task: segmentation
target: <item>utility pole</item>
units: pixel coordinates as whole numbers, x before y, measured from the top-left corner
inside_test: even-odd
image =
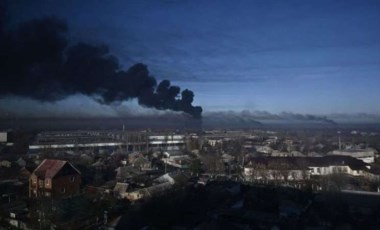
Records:
[[[104,225],[106,228],[106,226],[108,222],[108,212],[106,211],[104,211],[104,217],[103,222],[104,220]]]
[[[341,140],[340,133],[342,132],[338,131],[337,134],[338,132],[338,143],[339,147],[338,145],[340,151],[341,149]]]
[[[11,195],[13,195],[9,193],[7,194],[3,194],[2,197],[8,197],[8,203],[12,202],[11,201]]]

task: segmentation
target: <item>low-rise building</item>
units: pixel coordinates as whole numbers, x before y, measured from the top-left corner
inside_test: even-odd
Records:
[[[80,193],[81,175],[80,171],[67,161],[50,159],[44,159],[41,163],[33,172],[30,177],[29,182],[29,197],[34,198],[44,197],[57,198],[63,198],[72,196]]]
[[[375,158],[376,150],[369,148],[365,149],[350,149],[338,150],[334,150],[331,154],[331,155],[344,156],[350,156],[355,158],[361,160],[366,163],[373,163],[375,162]]]
[[[125,181],[130,179],[136,176],[142,175],[145,173],[140,170],[132,166],[121,166],[115,169],[116,175],[116,180],[119,181]]]
[[[143,171],[146,170],[150,170],[152,168],[151,165],[151,161],[145,157],[141,156],[139,157],[134,159],[132,163],[131,161],[132,166],[138,169]]]
[[[267,146],[262,146],[256,145],[255,148],[256,152],[267,154],[271,154],[273,150],[271,147]]]
[[[8,140],[8,133],[3,131],[1,131],[0,134],[0,143],[6,143]]]
[[[163,194],[169,190],[173,189],[175,185],[179,185],[177,186],[183,185],[187,182],[189,178],[188,175],[181,173],[167,173],[152,181],[152,185],[132,191],[124,193],[124,198],[125,196],[128,200],[132,201],[149,198]]]
[[[261,157],[253,158],[247,161],[244,167],[244,175],[246,179],[255,180],[306,180],[313,176],[324,176],[338,173],[347,174],[353,176],[367,176],[371,174],[370,170],[371,166],[363,161],[347,156],[327,156],[323,157]]]
[[[189,166],[191,162],[190,157],[186,155],[181,155],[183,156],[176,156],[168,158],[164,158],[162,159],[165,164],[178,168],[182,169],[186,169],[190,167]]]

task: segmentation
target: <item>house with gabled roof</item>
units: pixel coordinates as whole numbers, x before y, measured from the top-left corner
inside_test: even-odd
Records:
[[[44,159],[40,164],[33,172],[30,177],[29,182],[29,197],[34,198],[48,197],[49,198],[63,198],[70,197],[76,195],[80,193],[81,175],[80,171],[73,166],[70,162],[61,160],[51,159]]]

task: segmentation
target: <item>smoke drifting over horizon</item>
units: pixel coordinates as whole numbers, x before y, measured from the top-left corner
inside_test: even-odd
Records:
[[[127,70],[122,70],[117,58],[111,55],[107,45],[97,45],[82,43],[70,45],[66,35],[68,28],[65,22],[53,17],[37,19],[20,24],[17,28],[10,30],[5,22],[5,18],[0,15],[0,74],[2,81],[0,88],[0,97],[19,96],[33,99],[43,102],[53,102],[64,99],[71,95],[80,94],[89,96],[101,104],[120,104],[124,101],[136,98],[139,104],[143,106],[160,110],[169,110],[185,112],[195,118],[202,118],[202,107],[192,105],[194,94],[191,90],[186,89],[182,91],[179,86],[172,86],[169,80],[164,80],[159,83],[149,72],[146,65],[139,63],[134,65]]]
[[[231,111],[209,112],[204,114],[205,119],[209,119],[214,121],[219,120],[225,122],[233,120],[235,121],[237,120],[243,123],[258,123],[266,121],[271,121],[271,122],[275,121],[286,122],[320,122],[328,124],[332,124],[335,125],[336,123],[334,120],[330,119],[326,116],[313,115],[309,114],[300,114],[288,112],[282,112],[278,114],[271,113],[266,111],[252,111],[244,110],[240,112]]]

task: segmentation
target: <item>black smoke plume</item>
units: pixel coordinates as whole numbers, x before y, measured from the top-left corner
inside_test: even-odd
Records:
[[[92,97],[102,104],[116,104],[136,97],[140,105],[165,110],[183,111],[195,118],[200,118],[202,113],[202,107],[192,105],[194,93],[187,89],[181,91],[180,87],[171,85],[170,81],[164,80],[158,84],[155,78],[149,74],[147,66],[140,63],[134,65],[127,70],[122,70],[116,57],[111,55],[107,46],[82,43],[69,46],[69,42],[65,35],[68,29],[64,21],[52,17],[29,21],[21,24],[15,29],[6,28],[5,19],[0,16],[0,75],[1,79],[0,90],[0,96],[14,95],[26,97],[42,101],[55,101],[63,99],[70,95],[77,94],[84,94]]]

